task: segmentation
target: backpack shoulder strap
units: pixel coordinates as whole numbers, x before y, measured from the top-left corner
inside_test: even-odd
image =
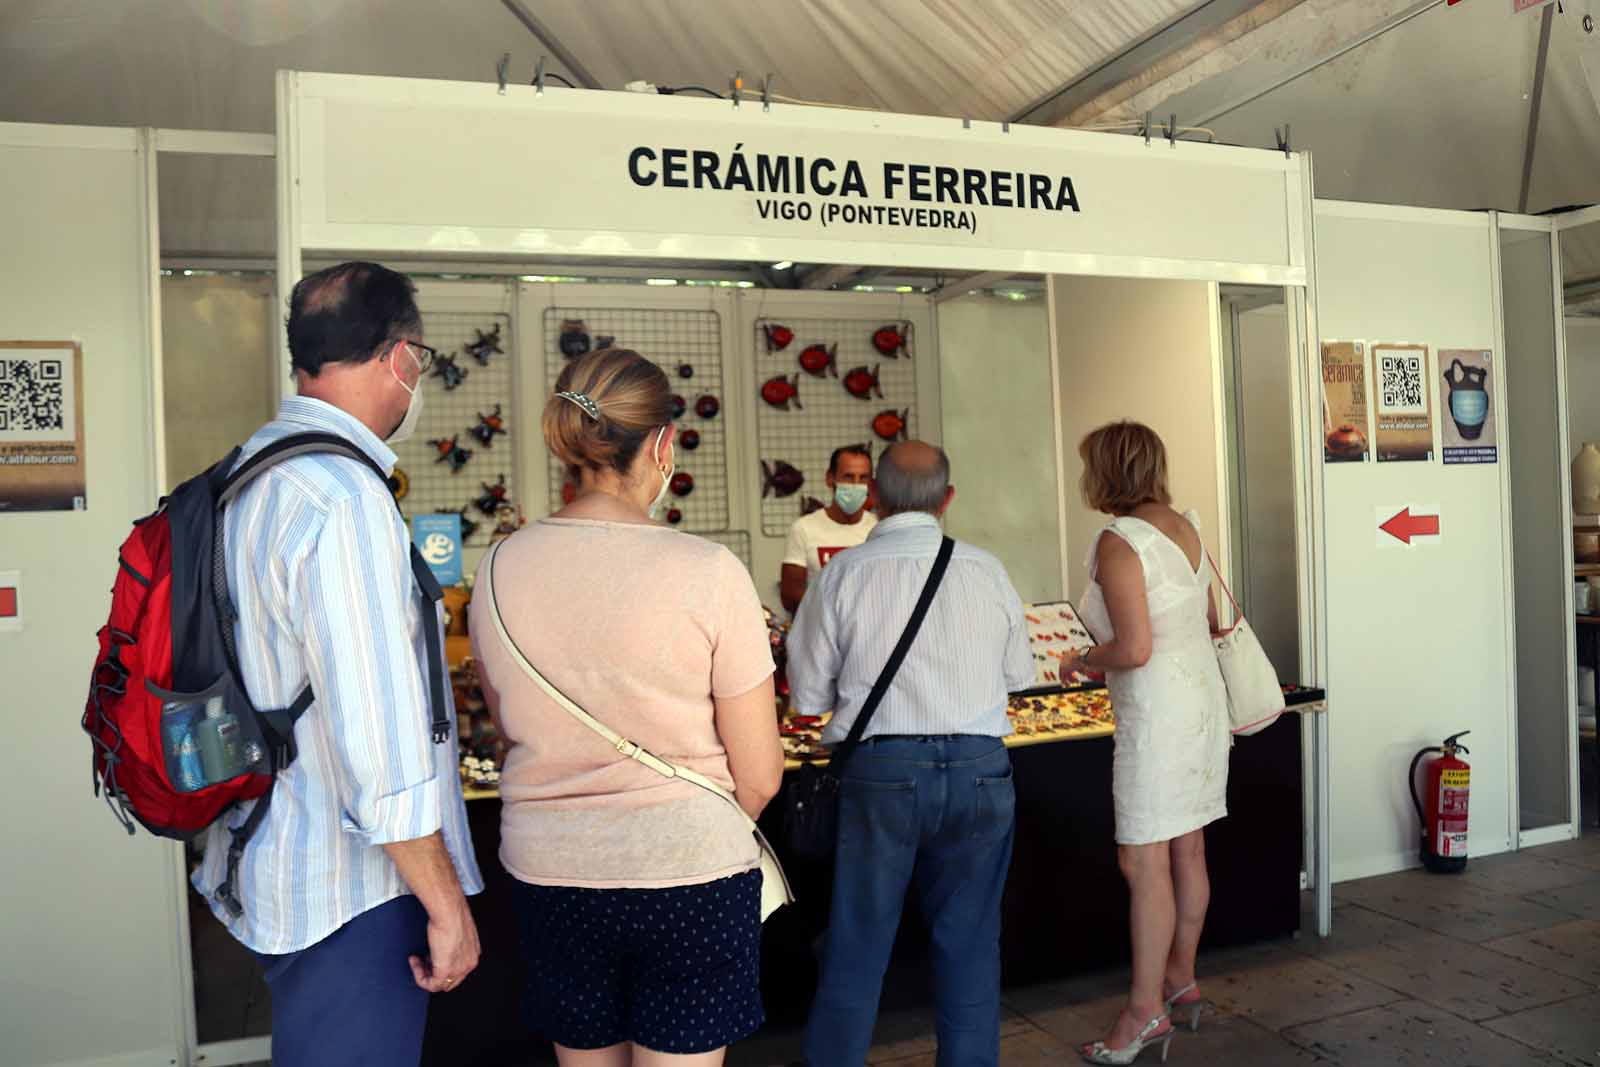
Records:
[[[219,510],[240,493],[255,477],[276,464],[301,455],[327,453],[339,454],[362,463],[385,483],[389,475],[364,451],[344,437],[327,432],[307,432],[288,435],[269,444],[253,454],[229,473],[222,483],[217,496]]]
[[[385,483],[388,475],[372,457],[349,440],[337,434],[316,431],[288,435],[271,443],[249,457],[228,475],[218,493],[218,513],[257,476],[278,463],[301,455],[331,453],[359,461]],[[442,743],[449,738],[450,724],[444,691],[444,652],[436,627],[424,624],[423,629],[429,664],[431,731],[434,743]],[[410,561],[425,619],[443,599],[443,591],[416,547],[411,545]],[[289,736],[293,725],[309,706],[314,698],[308,686],[289,708],[263,713],[280,737]]]

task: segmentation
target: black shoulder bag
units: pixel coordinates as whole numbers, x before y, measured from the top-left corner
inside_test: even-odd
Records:
[[[800,856],[813,860],[831,858],[837,839],[839,800],[844,769],[899,669],[923,622],[953,553],[956,542],[945,536],[918,601],[902,634],[854,721],[847,737],[831,754],[828,764],[822,767],[809,763],[802,766],[785,790],[784,831],[789,847]]]

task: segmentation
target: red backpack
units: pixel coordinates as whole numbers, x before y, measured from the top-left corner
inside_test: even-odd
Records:
[[[274,775],[296,758],[292,727],[314,699],[308,685],[287,709],[258,710],[251,701],[239,674],[234,625],[238,620],[228,588],[223,532],[226,505],[256,476],[284,459],[313,452],[332,452],[358,460],[383,479],[382,469],[355,445],[333,434],[305,433],[276,440],[240,464],[238,447],[213,467],[177,487],[155,513],[137,521],[121,548],[109,619],[99,633],[99,653],[94,664],[83,726],[93,742],[93,781],[129,835],[138,823],[155,835],[187,840],[197,836],[238,802],[260,799],[242,825],[232,832],[227,877],[216,896],[235,916],[243,912],[233,886],[240,856],[267,812]],[[438,626],[423,625],[430,662],[433,740],[440,744],[451,736],[443,688],[444,667]],[[427,619],[442,595],[439,585],[413,545],[412,566]]]

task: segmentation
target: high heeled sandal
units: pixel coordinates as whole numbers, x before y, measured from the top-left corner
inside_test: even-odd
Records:
[[[1173,1032],[1171,1026],[1159,1033],[1162,1023],[1169,1021],[1167,1013],[1163,1012],[1145,1024],[1137,1036],[1126,1046],[1114,1049],[1107,1046],[1103,1040],[1079,1048],[1082,1058],[1086,1063],[1106,1065],[1132,1065],[1148,1047],[1159,1043],[1161,1063],[1166,1063]]]
[[[1189,1013],[1189,1028],[1191,1032],[1198,1032],[1200,1020],[1205,999],[1199,994],[1197,983],[1191,982],[1166,999],[1165,1006],[1169,1016],[1177,1009],[1183,1008],[1192,1009]]]

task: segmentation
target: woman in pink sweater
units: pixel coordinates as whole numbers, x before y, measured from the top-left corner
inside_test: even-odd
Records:
[[[782,756],[774,709],[772,661],[762,609],[748,572],[726,548],[651,521],[673,477],[675,436],[669,379],[635,351],[610,349],[587,353],[564,368],[542,418],[545,441],[579,487],[573,503],[508,538],[480,570],[470,625],[486,696],[510,748],[501,779],[503,865],[518,881],[531,1025],[554,1042],[563,1067],[721,1064],[725,1046],[752,1033],[764,1021],[759,993],[760,879],[757,848],[745,822],[724,799],[627,758],[545,695],[521,668],[497,632],[482,585],[489,581],[509,638],[556,689],[610,728],[672,763],[692,768],[728,789],[754,818],[780,787]]]

